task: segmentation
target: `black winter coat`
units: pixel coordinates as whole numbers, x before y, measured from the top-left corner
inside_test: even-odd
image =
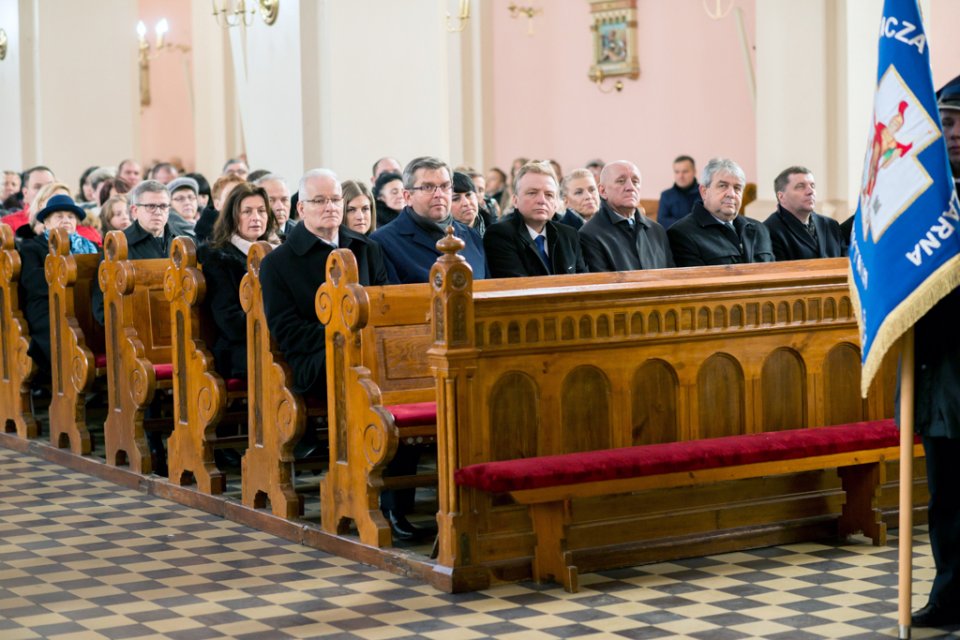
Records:
[[[675,265],[665,230],[662,226],[636,211],[633,217],[634,223],[631,227],[628,220],[612,210],[607,202],[603,200],[600,210],[579,229],[579,237],[586,266],[592,272],[604,272],[667,268]]]
[[[675,224],[667,231],[676,264],[680,267],[711,265],[722,265],[757,262],[773,262],[774,258],[769,233],[764,225],[757,221],[740,215],[733,220],[734,231],[715,218],[699,202],[694,205],[693,211]]]
[[[228,245],[222,248],[203,246],[198,250],[198,257],[206,283],[205,307],[216,326],[216,337],[211,347],[217,372],[224,378],[247,378],[247,364],[246,315],[240,303],[240,284],[246,272],[247,257],[236,246]]]
[[[777,261],[839,257],[846,256],[846,248],[839,222],[815,213],[811,214],[817,234],[817,239],[813,238],[803,225],[793,214],[778,206],[777,210],[764,221],[770,236],[773,252]]]
[[[316,236],[300,222],[289,235],[284,244],[271,252],[261,263],[260,277],[263,294],[264,308],[270,332],[294,375],[293,391],[322,399],[326,397],[325,336],[323,327],[316,315],[315,298],[317,290],[325,280],[326,260],[334,248]],[[387,274],[379,245],[368,238],[341,226],[339,230],[339,248],[349,248],[356,256],[360,285],[387,285]]]

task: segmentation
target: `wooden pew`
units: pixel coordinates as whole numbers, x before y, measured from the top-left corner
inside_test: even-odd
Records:
[[[168,441],[169,482],[186,486],[194,481],[201,492],[218,496],[226,489],[226,478],[214,461],[214,447],[217,442],[216,429],[231,401],[246,396],[246,380],[225,380],[215,371],[213,355],[205,348],[204,327],[209,331],[214,323],[204,312],[202,304],[206,294],[206,282],[198,266],[196,246],[189,237],[178,237],[172,243],[170,261],[164,276],[164,293],[171,311],[174,429]]]
[[[307,408],[302,398],[291,390],[292,374],[277,350],[266,321],[259,278],[260,264],[272,248],[267,242],[255,242],[248,254],[248,270],[241,283],[240,297],[242,306],[247,315],[247,329],[249,444],[242,460],[242,501],[247,507],[263,509],[269,499],[272,514],[292,520],[303,513],[303,498],[295,492],[293,471],[294,459],[293,448],[303,433],[307,416]]]
[[[578,591],[578,569],[567,548],[573,499],[622,495],[646,490],[709,485],[741,479],[766,477],[813,470],[836,469],[841,480],[844,499],[837,532],[841,538],[862,531],[877,546],[886,544],[886,527],[879,508],[880,492],[885,481],[885,461],[899,458],[899,433],[893,419],[828,427],[769,432],[716,438],[476,464],[456,471],[457,483],[493,493],[508,493],[515,502],[527,505],[536,537],[533,577],[538,582],[553,578],[571,592]],[[913,457],[924,457],[923,446],[915,442]]]
[[[608,284],[580,287],[577,275],[544,280],[539,288],[510,291],[475,290],[468,265],[455,253],[460,242],[450,238],[440,241],[444,252],[431,273],[431,364],[435,371],[438,407],[439,561],[461,590],[528,576],[535,542],[527,510],[511,501],[456,486],[453,476],[458,468],[484,462],[880,419],[892,414],[894,369],[888,365],[866,401],[860,400],[858,334],[848,293],[845,260],[639,272]],[[835,472],[813,472],[674,490],[573,500],[568,544],[587,568],[635,564],[649,558],[803,539],[828,533],[839,515],[843,495]]]
[[[92,390],[95,380],[106,374],[106,360],[103,329],[92,319],[91,296],[101,258],[98,254],[74,255],[70,253],[69,235],[63,229],[54,229],[50,235],[50,253],[45,262],[46,277],[49,286],[51,345],[51,402],[49,410],[50,440],[53,447],[68,448],[76,455],[89,455],[91,451],[91,440],[86,421],[86,394]]]
[[[18,289],[21,265],[20,257],[15,247],[14,233],[8,225],[0,223],[0,419],[3,423],[3,432],[15,432],[23,439],[36,438],[39,434],[39,424],[33,414],[30,392],[30,382],[37,369],[28,353],[30,337],[26,321],[20,309]]]
[[[127,464],[136,472],[149,475],[153,470],[144,428],[169,429],[170,421],[161,419],[145,421],[145,412],[158,390],[172,388],[170,308],[163,291],[168,259],[128,260],[126,237],[120,231],[110,231],[104,242],[105,258],[99,272],[99,282],[104,294],[104,305],[108,390],[108,414],[104,426],[107,463],[116,466]]]

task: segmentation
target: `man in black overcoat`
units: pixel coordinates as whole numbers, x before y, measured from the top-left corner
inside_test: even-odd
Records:
[[[779,207],[763,222],[770,234],[773,251],[777,261],[839,257],[846,255],[846,245],[839,222],[814,212],[816,201],[816,187],[813,174],[810,170],[800,166],[793,166],[784,170],[775,178],[774,185]]]
[[[585,263],[591,272],[603,272],[666,268],[674,266],[674,261],[664,228],[659,224],[647,218],[639,209],[641,179],[639,171],[633,163],[626,161],[615,161],[603,167],[598,187],[602,200],[600,210],[578,230]]]
[[[380,246],[373,241],[342,226],[344,206],[341,186],[334,173],[324,169],[315,169],[306,173],[300,180],[297,208],[301,222],[293,228],[282,245],[270,253],[261,264],[260,275],[265,313],[269,329],[293,374],[295,392],[327,402],[325,331],[315,312],[316,291],[324,281],[327,258],[335,248],[350,248],[356,259],[360,284],[368,287],[388,284],[387,274]],[[384,491],[381,495],[381,505],[396,539],[411,539],[423,533],[407,521],[406,516],[413,508],[414,494],[412,489],[397,491]],[[418,450],[412,447],[400,447],[385,471],[385,475],[412,475],[416,473]],[[316,431],[307,431],[300,440],[309,448],[317,445]]]
[[[736,163],[729,159],[714,158],[705,166],[699,189],[703,201],[695,203],[692,212],[674,224],[667,232],[676,265],[681,267],[775,261],[769,234],[763,223],[739,215],[745,183],[745,174]]]
[[[487,229],[484,238],[484,248],[491,275],[495,278],[581,273],[586,272],[576,231],[572,227],[552,221],[558,197],[558,185],[551,166],[543,162],[529,162],[517,172],[512,202],[515,210]]]
[[[928,526],[936,573],[927,605],[913,614],[911,625],[921,627],[940,627],[960,624],[960,485],[956,469],[960,456],[960,333],[956,330],[960,316],[960,289],[955,289],[915,324],[915,430],[922,438],[925,453],[929,495]],[[960,75],[938,92],[938,103],[952,173],[955,181],[960,181]],[[957,192],[960,196],[960,182],[955,182]]]

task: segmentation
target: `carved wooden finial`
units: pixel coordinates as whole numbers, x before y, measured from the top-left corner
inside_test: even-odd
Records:
[[[465,242],[461,239],[454,235],[454,228],[452,224],[447,227],[446,234],[436,245],[437,249],[448,256],[452,256],[465,248]]]
[[[170,251],[170,256],[173,263],[177,269],[183,269],[197,266],[196,246],[193,240],[186,236],[179,236],[173,240]]]
[[[64,229],[56,228],[51,231],[49,239],[49,251],[50,255],[59,256],[65,256],[70,254],[70,246],[69,235]]]
[[[127,260],[127,246],[126,237],[122,231],[114,230],[107,233],[104,243],[104,252],[107,260],[116,261]]]
[[[3,250],[9,250],[14,248],[15,244],[15,240],[14,233],[11,227],[5,223],[0,223],[0,244]]]

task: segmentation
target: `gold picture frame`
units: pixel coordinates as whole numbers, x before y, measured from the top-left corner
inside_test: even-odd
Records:
[[[590,0],[592,24],[590,28],[593,33],[594,47],[593,63],[589,73],[590,80],[598,83],[607,78],[616,77],[639,78],[640,68],[637,53],[637,17],[636,0]]]

